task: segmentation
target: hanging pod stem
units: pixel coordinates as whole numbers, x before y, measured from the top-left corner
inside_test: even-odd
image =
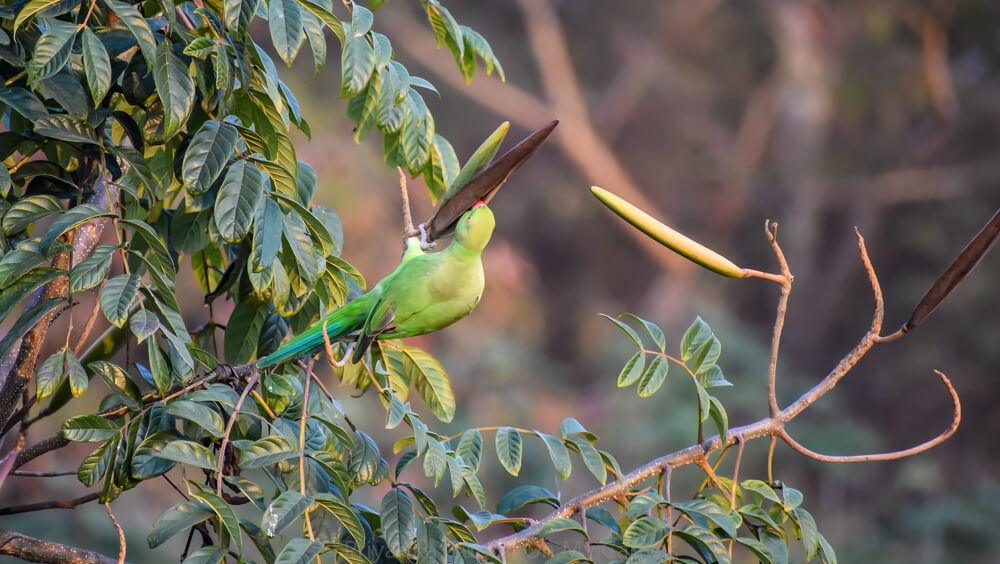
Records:
[[[600,187],[592,186],[591,191],[603,204],[641,231],[670,249],[695,263],[721,275],[734,278],[743,278],[747,276],[747,270],[737,265],[725,257],[667,226],[625,200]]]

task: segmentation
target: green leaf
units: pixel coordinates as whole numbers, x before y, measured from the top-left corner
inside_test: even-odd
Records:
[[[314,79],[318,77],[321,70],[324,66],[326,62],[327,52],[327,47],[324,33],[323,22],[316,16],[308,11],[302,11],[302,27],[312,50],[314,65]]]
[[[275,564],[307,564],[315,560],[317,556],[324,548],[324,544],[307,538],[300,537],[290,540],[277,556],[275,560]],[[272,5],[281,1],[283,0],[273,0]]]
[[[356,431],[354,437],[354,445],[350,452],[348,467],[354,477],[355,483],[359,484],[373,481],[377,478],[378,468],[380,457],[380,453],[377,445],[371,437],[362,431]]]
[[[788,511],[790,511],[800,506],[803,500],[803,496],[800,491],[783,484],[781,489],[783,500],[782,506]]]
[[[505,82],[505,74],[499,60],[493,52],[491,47],[482,35],[466,26],[460,25],[459,27],[462,33],[466,49],[466,57],[469,56],[468,50],[470,49],[483,60],[487,75],[490,75],[495,68],[501,80]]]
[[[389,548],[397,558],[402,558],[416,539],[414,530],[418,521],[417,515],[414,511],[412,500],[406,492],[398,488],[393,488],[383,497],[380,510],[383,534]]]
[[[690,526],[686,528],[674,531],[674,535],[684,541],[697,551],[704,558],[710,561],[718,562],[718,564],[731,564],[731,559],[728,552],[727,544],[717,537],[708,529],[696,526]]]
[[[137,386],[123,369],[111,363],[104,361],[96,361],[88,364],[88,368],[99,376],[108,386],[114,396],[124,405],[134,411],[139,411],[141,407],[141,395]]]
[[[66,64],[69,60],[77,30],[77,26],[71,23],[54,19],[46,20],[44,32],[38,40],[27,66],[28,83],[32,85],[57,74]]]
[[[184,155],[182,167],[181,179],[190,194],[197,195],[207,192],[228,162],[234,151],[239,134],[237,129],[232,124],[210,120],[203,123],[194,136]]]
[[[597,449],[589,442],[580,438],[568,439],[576,448],[580,453],[588,469],[603,486],[607,479],[607,469],[605,466],[604,461]]]
[[[404,118],[401,128],[401,144],[407,167],[411,174],[417,174],[423,169],[428,160],[430,153],[430,149],[435,131],[435,126],[433,118],[421,96],[411,89],[407,97],[407,102],[410,106],[409,111]]]
[[[95,33],[88,27],[83,30],[81,44],[83,65],[88,84],[94,104],[99,106],[110,88],[111,82],[111,67],[109,57],[104,45]]]
[[[462,458],[462,460],[467,464],[475,471],[479,469],[481,460],[483,441],[482,434],[476,429],[468,429],[462,434],[455,452]]]
[[[410,382],[414,384],[418,393],[437,418],[444,422],[450,422],[454,416],[456,407],[456,401],[447,375],[443,368],[437,360],[423,350],[413,347],[402,346],[398,351],[390,351],[388,355],[390,362],[390,369],[404,376]]]
[[[219,190],[215,205],[214,220],[221,237],[228,242],[235,243],[244,239],[252,224],[263,195],[265,177],[258,167],[240,160],[230,167]]]
[[[174,535],[208,519],[214,513],[203,503],[193,500],[179,503],[166,510],[155,521],[147,539],[150,548],[156,548]]]
[[[49,298],[40,301],[33,306],[25,310],[5,335],[0,340],[0,355],[5,354],[13,346],[16,341],[22,337],[54,309],[66,303],[64,298]]]
[[[22,299],[33,293],[36,289],[64,274],[62,270],[49,267],[35,268],[17,279],[13,284],[6,286],[0,294],[0,322],[4,319]]]
[[[821,549],[820,554],[823,564],[837,564],[837,559],[834,550],[822,534],[817,532],[818,541]]]
[[[528,485],[523,485],[515,488],[503,496],[497,507],[497,511],[502,514],[509,514],[527,505],[537,503],[543,503],[555,508],[559,505],[558,499],[548,490],[540,486]]]
[[[304,34],[301,9],[296,0],[271,0],[269,3],[268,20],[271,37],[276,51],[290,69],[304,39]]]
[[[186,65],[174,52],[171,41],[167,40],[162,42],[157,46],[155,60],[152,65],[154,82],[164,108],[164,129],[163,138],[168,138],[185,125],[193,106],[196,92],[195,85]]]
[[[365,36],[353,36],[346,39],[342,53],[341,61],[342,67],[342,98],[349,98],[360,94],[364,89],[374,71],[376,58],[374,50]]]
[[[332,6],[328,3],[321,5],[308,0],[299,0],[299,4],[301,5],[327,25],[342,44],[345,43],[346,35],[344,24],[331,13]]]
[[[503,467],[513,476],[517,476],[522,463],[522,439],[520,433],[516,430],[510,427],[500,427],[496,433],[495,444],[498,457]]]
[[[547,560],[545,564],[571,564],[577,562],[593,562],[586,555],[574,550],[566,550],[561,552],[557,553]]]
[[[136,39],[149,68],[157,69],[157,43],[149,26],[145,19],[135,7],[122,0],[105,0],[105,4],[118,15]],[[161,87],[157,83],[157,90],[162,91]],[[169,40],[164,43],[169,44]]]
[[[459,162],[453,146],[441,135],[434,134],[430,150],[430,165],[425,174],[425,178],[432,195],[432,201],[437,202],[453,183],[459,172]]]
[[[87,442],[99,442],[104,441],[118,434],[120,429],[114,422],[94,414],[88,414],[70,418],[63,423],[61,430],[62,437],[70,441]]]
[[[286,206],[295,212],[302,220],[310,235],[320,243],[324,254],[329,255],[337,251],[337,247],[330,232],[322,221],[313,214],[314,213],[297,201],[281,193],[276,192],[271,194],[279,203]]]
[[[698,349],[693,358],[691,363],[693,372],[700,374],[706,372],[715,366],[721,354],[721,344],[719,340],[713,336],[708,342]]]
[[[208,505],[217,516],[228,533],[237,546],[238,552],[242,552],[243,548],[242,534],[240,528],[239,522],[231,506],[220,497],[213,493],[202,490],[191,493],[192,497],[199,499]]]
[[[598,314],[610,321],[630,338],[634,342],[637,347],[642,348],[642,344],[638,333],[633,329],[624,323],[606,314]]]
[[[123,328],[128,317],[130,304],[136,299],[141,277],[133,272],[129,274],[123,274],[107,280],[102,287],[100,295],[100,303],[101,309],[107,319],[116,327]]]
[[[203,404],[187,400],[175,400],[167,404],[166,412],[170,414],[190,421],[206,431],[215,438],[221,438],[224,433],[224,423],[221,417],[217,411]]]
[[[149,339],[147,342],[147,350],[150,366],[150,370],[153,376],[154,384],[158,392],[162,395],[166,393],[170,388],[170,371],[165,359],[155,339]]]
[[[211,452],[205,447],[198,443],[188,440],[173,440],[164,446],[156,455],[157,457],[211,470],[217,469],[217,461]]]
[[[177,438],[177,433],[172,429],[161,429],[147,436],[136,448],[131,460],[131,471],[134,478],[141,480],[149,479],[165,473],[175,466],[176,462],[172,460],[162,458],[157,455],[166,445]]]
[[[744,480],[740,485],[741,488],[750,490],[773,502],[781,504],[781,500],[771,486],[761,480],[753,479]]]
[[[654,358],[639,381],[638,388],[638,395],[641,397],[648,397],[654,394],[661,387],[664,382],[668,372],[669,364],[667,360],[661,356],[655,356]]]
[[[547,521],[538,531],[537,536],[542,537],[559,532],[568,531],[575,531],[588,538],[587,533],[577,521],[567,518],[560,518]]]
[[[651,322],[645,320],[633,314],[623,314],[624,317],[628,317],[642,324],[647,333],[657,346],[661,352],[665,352],[666,346],[666,341],[664,333],[658,326]]]
[[[273,435],[256,441],[244,449],[240,465],[244,469],[251,469],[258,468],[298,456],[299,453],[295,444],[286,437],[279,435]]]
[[[18,199],[9,207],[3,215],[2,225],[4,234],[9,236],[25,230],[32,224],[45,217],[54,213],[62,212],[64,208],[60,200],[50,195],[33,195]]]
[[[672,506],[689,516],[696,514],[701,516],[711,521],[721,528],[731,538],[735,538],[737,534],[738,523],[732,517],[728,511],[711,501],[703,499],[697,499],[683,502],[674,502]]]
[[[447,551],[447,543],[443,533],[439,527],[430,521],[426,521],[417,527],[417,564],[448,564]]]
[[[68,231],[92,220],[103,217],[113,217],[116,215],[106,211],[92,204],[82,204],[67,211],[61,214],[51,224],[42,238],[39,244],[39,250],[43,253],[48,253],[53,242],[59,237]]]
[[[22,6],[14,22],[13,29],[15,33],[26,21],[39,12],[43,12],[48,8],[52,7],[62,0],[31,0]],[[7,15],[3,17],[7,20]]]
[[[363,545],[365,537],[365,531],[360,521],[353,511],[346,505],[331,494],[320,493],[313,497],[315,504],[332,514],[345,528],[358,546]]]
[[[98,245],[89,256],[73,267],[69,275],[70,291],[75,294],[94,287],[101,283],[107,274],[112,262],[113,253],[119,248],[115,245]]]
[[[280,533],[301,516],[312,504],[312,499],[307,497],[296,491],[288,490],[273,500],[263,514],[260,527],[267,537],[272,537]]]
[[[721,402],[715,396],[709,396],[709,416],[712,420],[720,436],[724,440],[728,431],[728,416],[726,411]]]
[[[151,336],[159,329],[159,321],[155,313],[147,309],[141,308],[134,313],[130,321],[130,328],[139,343]]]
[[[627,387],[637,382],[643,373],[645,366],[645,353],[641,350],[636,352],[632,358],[625,364],[619,375],[617,383],[618,387]],[[657,360],[661,357],[656,357]]]
[[[338,556],[349,564],[371,564],[370,560],[362,553],[357,549],[348,545],[338,543],[335,543],[328,545]]]
[[[773,557],[769,549],[762,543],[756,539],[745,537],[739,537],[734,539],[753,553],[761,564],[773,564]]]
[[[812,515],[804,509],[800,508],[795,508],[792,513],[800,529],[805,552],[805,557],[807,561],[819,554],[820,550],[819,533],[817,525]]]
[[[82,461],[78,469],[77,476],[80,482],[87,487],[91,487],[100,480],[108,469],[112,453],[118,449],[120,438],[117,433],[99,446]]]
[[[33,94],[24,88],[0,86],[0,101],[32,122],[50,114],[44,104]]]
[[[99,144],[95,131],[87,124],[65,115],[52,115],[37,120],[34,125],[34,130],[36,134],[45,136],[73,143]]]
[[[685,332],[681,340],[680,349],[681,360],[685,362],[694,356],[697,351],[710,340],[715,337],[709,325],[698,316],[694,321]]]
[[[228,553],[227,547],[207,546],[192,552],[185,558],[181,564],[220,564]]]
[[[565,479],[569,477],[572,469],[572,465],[568,450],[560,438],[540,432],[536,430],[535,434],[541,438],[545,444],[555,469],[560,478]]]
[[[234,309],[226,328],[226,338],[224,344],[224,353],[227,362],[233,365],[238,365],[247,363],[254,357],[262,328],[269,314],[269,308],[263,304],[259,304],[248,301],[239,301]]]

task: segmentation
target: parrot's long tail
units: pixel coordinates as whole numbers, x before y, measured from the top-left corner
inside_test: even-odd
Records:
[[[257,368],[262,368],[278,364],[297,357],[319,350],[324,344],[323,332],[324,324],[321,320],[302,333],[280,346],[275,352],[260,359],[256,363]],[[366,301],[363,296],[338,309],[326,319],[325,330],[332,344],[361,328],[367,316]]]

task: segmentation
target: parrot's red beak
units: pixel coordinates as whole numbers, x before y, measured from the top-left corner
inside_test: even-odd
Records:
[[[475,209],[482,206],[484,206],[487,204],[482,200],[480,199],[475,202],[470,209]]]

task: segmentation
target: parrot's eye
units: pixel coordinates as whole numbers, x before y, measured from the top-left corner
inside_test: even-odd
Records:
[[[467,223],[471,223],[471,215],[468,217],[467,217],[466,221]]]

